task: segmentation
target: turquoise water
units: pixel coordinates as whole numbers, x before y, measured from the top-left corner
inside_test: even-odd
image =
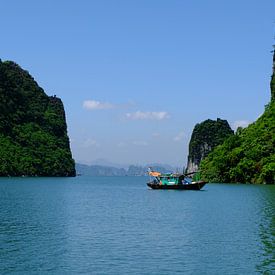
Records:
[[[202,191],[148,190],[145,184],[147,178],[139,177],[83,177],[73,178],[21,178],[0,179],[0,273],[39,273],[43,272],[53,274],[75,273],[102,274],[174,274],[178,273],[193,274],[274,274],[275,186],[207,184]]]

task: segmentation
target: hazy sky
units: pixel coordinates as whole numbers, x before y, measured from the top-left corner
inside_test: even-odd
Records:
[[[74,158],[78,162],[88,163],[101,157],[113,162],[131,164],[157,162],[183,166],[186,162],[189,139],[195,124],[209,118],[213,119],[220,118],[228,120],[232,127],[244,125],[255,120],[264,111],[264,105],[268,103],[270,95],[269,87],[272,59],[271,53],[275,26],[275,0],[133,0],[97,0],[59,1],[10,0],[0,2],[0,28],[1,32],[0,55],[1,60],[13,60],[30,72],[49,96],[55,94],[62,99],[65,106],[69,134]]]

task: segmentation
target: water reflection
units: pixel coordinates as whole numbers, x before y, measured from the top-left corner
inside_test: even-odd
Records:
[[[260,239],[262,243],[262,251],[263,251],[261,263],[255,267],[256,269],[263,274],[274,274],[275,270],[275,186],[260,186],[259,189],[261,190],[262,198],[262,214],[261,221],[259,225],[259,233]]]

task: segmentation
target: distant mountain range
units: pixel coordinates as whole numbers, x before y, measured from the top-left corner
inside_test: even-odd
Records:
[[[126,164],[116,163],[103,158],[100,158],[96,159],[88,163],[84,163],[90,166],[104,166],[118,168],[122,168],[127,169],[129,166],[129,164]]]
[[[88,165],[76,163],[76,170],[78,175],[100,176],[142,176],[147,175],[148,170],[149,166],[152,170],[158,171],[162,173],[179,172],[183,172],[179,168],[164,164],[148,164],[144,166],[136,165],[131,165],[126,168],[121,168],[112,166],[98,165]]]

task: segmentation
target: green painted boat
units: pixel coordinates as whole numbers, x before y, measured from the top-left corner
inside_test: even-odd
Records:
[[[207,182],[200,180],[200,176],[199,173],[195,173],[181,174],[175,173],[162,174],[158,172],[153,171],[149,171],[150,181],[146,185],[152,189],[156,189],[160,190],[162,189],[177,190],[201,190]]]

